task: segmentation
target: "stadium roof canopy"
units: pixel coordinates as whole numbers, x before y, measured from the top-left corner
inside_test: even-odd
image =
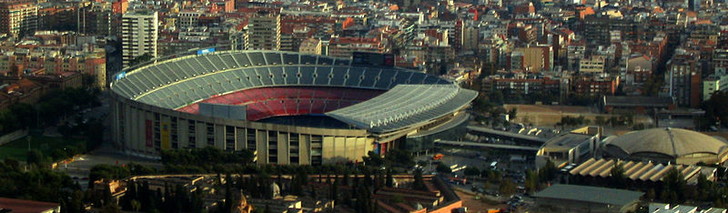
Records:
[[[354,126],[361,128],[369,129],[374,132],[388,132],[396,130],[422,122],[429,121],[443,116],[449,113],[455,112],[468,104],[477,96],[477,92],[470,90],[462,89],[454,85],[398,85],[385,93],[368,101],[327,113],[325,114]]]

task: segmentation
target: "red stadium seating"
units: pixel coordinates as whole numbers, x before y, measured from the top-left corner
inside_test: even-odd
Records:
[[[325,99],[312,99],[313,103],[312,102],[311,107],[310,114],[322,114],[326,111],[324,111],[325,103]]]
[[[269,87],[267,88],[257,88],[238,91],[223,95],[217,95],[199,102],[177,109],[180,111],[195,114],[199,112],[199,103],[208,103],[234,105],[247,105],[247,119],[253,121],[271,117],[310,114],[321,114],[358,103],[372,98],[385,92],[381,90],[375,90],[352,88],[320,87]]]
[[[297,104],[298,99],[287,99],[289,100],[285,100],[284,107],[286,116],[287,115],[296,115],[300,114],[297,109],[298,109],[298,102]]]

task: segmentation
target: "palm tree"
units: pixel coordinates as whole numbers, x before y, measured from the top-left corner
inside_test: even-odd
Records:
[[[131,204],[132,208],[134,211],[134,212],[138,212],[141,208],[141,203],[138,201],[134,199],[135,200],[131,200]]]

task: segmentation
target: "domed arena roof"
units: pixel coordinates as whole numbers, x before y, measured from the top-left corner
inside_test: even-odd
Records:
[[[618,137],[608,142],[605,146],[605,151],[609,154],[615,157],[628,158],[637,158],[645,160],[666,160],[674,162],[690,164],[699,162],[712,163],[721,162],[725,161],[727,150],[728,152],[728,144],[716,138],[697,132],[689,130],[674,128],[655,128],[646,130],[634,131]]]

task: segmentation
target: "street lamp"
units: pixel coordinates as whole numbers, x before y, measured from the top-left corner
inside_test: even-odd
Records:
[[[28,136],[27,135],[26,140],[28,144],[28,151],[31,151],[31,144],[32,136]]]

